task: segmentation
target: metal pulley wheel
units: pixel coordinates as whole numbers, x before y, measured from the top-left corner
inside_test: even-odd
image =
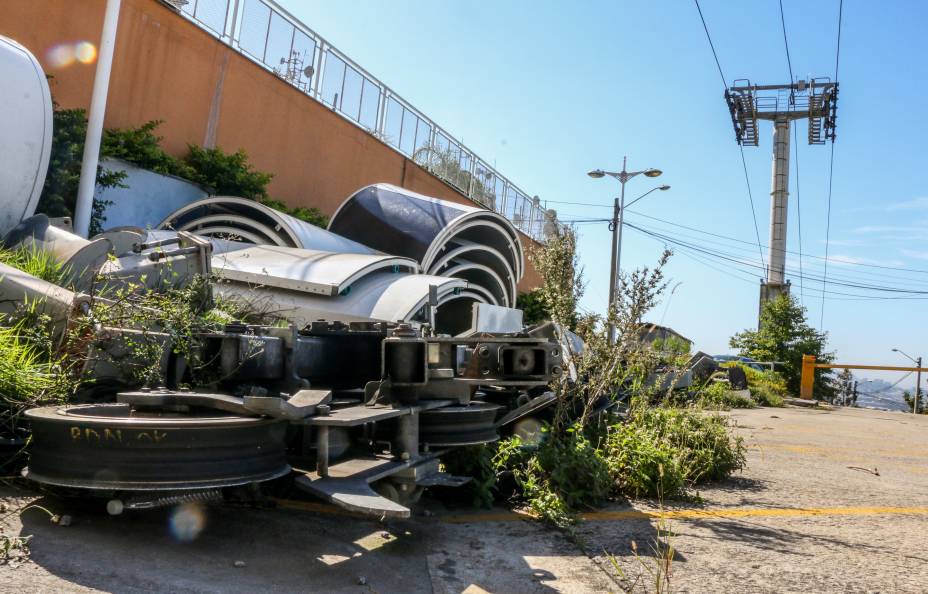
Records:
[[[31,409],[25,413],[33,432],[29,465],[23,472],[24,477],[42,483],[69,487],[112,490],[178,490],[223,487],[270,480],[287,474],[290,470],[286,460],[285,439],[287,423],[279,420],[241,416],[214,410],[195,410],[179,413],[154,409],[134,410],[126,403],[59,406]]]
[[[475,401],[465,405],[454,405],[420,412],[419,438],[420,442],[435,447],[474,445],[496,441],[499,437],[494,423],[498,413],[503,407],[497,404]]]

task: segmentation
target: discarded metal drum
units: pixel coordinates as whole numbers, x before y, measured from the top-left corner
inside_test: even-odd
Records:
[[[26,412],[33,434],[28,468],[23,472],[25,477],[38,482],[58,486],[108,490],[181,490],[231,486],[269,480],[285,475],[290,471],[285,454],[286,422],[258,417],[243,417],[210,410],[179,413],[156,410],[132,410],[127,404],[89,404],[32,409]]]

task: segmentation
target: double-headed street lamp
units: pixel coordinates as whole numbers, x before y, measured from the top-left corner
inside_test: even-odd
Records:
[[[899,349],[893,347],[892,351],[901,354],[916,364],[917,370],[916,375],[917,375],[913,409],[913,414],[917,414],[919,401],[921,376],[922,360],[920,355],[916,360]]]
[[[631,172],[627,171],[627,155],[623,160],[623,168],[621,172],[611,172],[598,169],[588,172],[589,176],[596,179],[608,176],[619,180],[621,184],[621,191],[620,198],[615,199],[613,217],[610,225],[613,232],[609,303],[609,310],[613,309],[617,295],[619,270],[621,254],[622,226],[625,203],[625,186],[626,182],[636,176],[641,175],[652,178],[660,176],[663,172],[658,169],[649,169]],[[649,191],[630,202],[629,206],[656,190],[667,191],[671,186],[663,185]],[[608,335],[610,343],[615,343],[615,325],[610,323]]]

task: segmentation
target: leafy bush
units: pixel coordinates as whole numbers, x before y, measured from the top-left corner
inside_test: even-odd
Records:
[[[742,438],[731,436],[728,418],[692,408],[683,408],[635,406],[625,424],[613,427],[606,444],[609,459],[615,461],[612,470],[621,490],[627,495],[637,496],[644,494],[653,496],[672,497],[685,494],[685,489],[705,481],[724,479],[745,465],[745,449]]]
[[[744,370],[752,397],[757,404],[761,406],[780,407],[784,406],[784,399],[792,396],[787,386],[787,382],[783,375],[775,371],[767,370],[761,371],[740,363],[732,362],[721,366],[726,367],[739,366]]]
[[[523,310],[523,320],[526,325],[538,323],[550,319],[550,315],[545,307],[542,295],[539,288],[530,291],[518,294],[516,308]]]
[[[52,217],[72,216],[76,204],[87,124],[86,112],[82,109],[70,109],[68,110],[55,110],[53,114],[53,135],[48,168],[42,192],[36,211]],[[108,171],[98,166],[96,180],[97,186],[105,188],[118,187],[125,187],[122,183],[127,175],[123,172]],[[105,220],[103,213],[108,202],[94,200],[91,221],[91,234],[102,231],[102,224]]]
[[[160,143],[163,138],[155,135],[154,130],[164,122],[161,120],[152,120],[137,128],[113,129],[104,130],[101,146],[101,154],[107,156],[121,159],[135,164],[142,168],[159,173],[190,179],[194,176],[195,171],[180,160],[169,154],[161,148]]]
[[[253,169],[248,161],[248,157],[244,150],[239,150],[233,153],[225,153],[221,148],[203,148],[188,144],[189,153],[184,159],[193,172],[189,179],[212,190],[214,194],[223,195],[238,196],[258,201],[268,198],[266,187],[274,175]]]
[[[699,406],[715,410],[727,410],[733,408],[753,408],[755,404],[754,400],[732,391],[727,383],[723,382],[710,382],[698,391],[696,401]]]
[[[100,156],[117,158],[161,174],[173,175],[204,186],[216,194],[238,196],[255,200],[316,226],[325,227],[329,220],[317,208],[289,207],[284,203],[269,197],[267,187],[274,175],[253,169],[244,150],[228,153],[219,148],[207,149],[189,145],[186,157],[180,159],[169,154],[160,145],[163,138],[155,134],[163,120],[153,120],[134,128],[116,128],[103,130]],[[53,145],[46,181],[37,211],[55,217],[73,215],[76,200],[87,121],[85,111],[81,109],[55,110]],[[126,172],[104,170],[98,169],[97,185],[104,188],[125,186]],[[90,234],[99,233],[105,220],[104,210],[112,202],[94,200]]]

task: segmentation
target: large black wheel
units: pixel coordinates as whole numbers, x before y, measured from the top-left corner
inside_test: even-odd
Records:
[[[274,479],[289,472],[285,454],[286,421],[239,416],[211,410],[178,413],[153,410],[135,411],[125,404],[88,404],[39,408],[27,411],[33,436],[29,449],[29,467],[22,473],[31,480],[56,486],[111,490],[181,490],[232,486]]]

